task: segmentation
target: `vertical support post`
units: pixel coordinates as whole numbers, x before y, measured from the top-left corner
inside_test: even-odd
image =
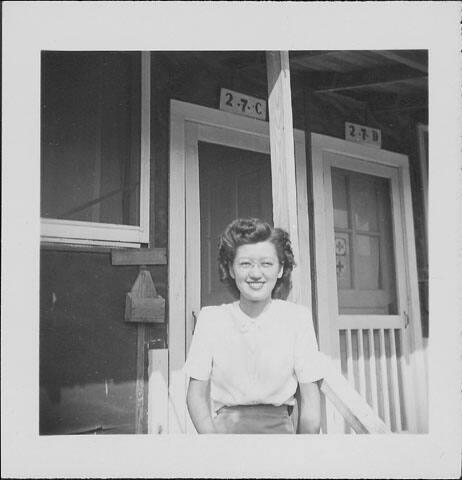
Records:
[[[146,329],[145,325],[141,323],[137,325],[137,352],[136,375],[136,407],[135,434],[144,434],[145,414],[145,393],[146,388],[145,381],[145,373],[146,351],[145,347]],[[140,282],[140,288],[139,286],[140,293],[145,293],[146,286]],[[140,273],[147,268],[145,265],[140,265],[139,269]]]
[[[271,51],[266,53],[268,88],[268,97],[271,161],[273,208],[273,217],[274,225],[285,229],[289,233],[296,261],[299,257],[298,223],[294,144],[292,113],[290,79],[289,56],[287,51]],[[297,302],[302,298],[300,272],[295,269],[292,278],[293,285],[290,297],[292,301]]]
[[[140,156],[141,160],[140,197],[141,201],[140,210],[141,242],[154,244],[154,221],[150,221],[149,214],[151,205],[154,201],[154,193],[151,180],[151,172],[155,172],[154,160],[151,161],[151,153],[150,149],[151,143],[151,52],[144,50],[141,54],[141,147]],[[149,203],[145,200],[149,198]]]
[[[144,324],[137,324],[137,356],[136,379],[136,407],[135,434],[144,434],[145,416],[146,407],[145,402],[146,387],[145,382],[145,371],[146,353],[145,344],[146,328]]]
[[[148,351],[149,360],[148,377],[148,389],[149,393],[148,400],[148,434],[159,434],[168,433],[168,403],[169,399],[168,388],[168,349],[164,348],[162,349],[152,349]]]

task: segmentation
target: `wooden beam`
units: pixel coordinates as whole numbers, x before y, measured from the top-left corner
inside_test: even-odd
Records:
[[[406,111],[423,110],[427,110],[428,108],[428,103],[426,104],[420,103],[422,104],[418,104],[409,106],[393,106],[386,108],[375,108],[375,106],[372,106],[371,111],[372,114],[378,113],[391,112],[402,112]]]
[[[395,61],[401,64],[422,72],[428,73],[428,66],[414,60],[404,57],[403,55],[393,51],[382,50],[378,50],[374,52],[382,56],[387,59]]]
[[[252,71],[258,68],[264,68],[265,57],[259,53],[262,53],[258,51],[256,52],[245,52],[244,57],[242,54],[233,61],[233,67],[239,71],[252,70]],[[303,68],[303,64],[297,65],[297,62],[309,58],[324,56],[334,53],[339,53],[342,51],[333,51],[335,50],[325,51],[320,50],[318,51],[290,51],[290,59],[291,63],[294,67],[299,66],[299,68]],[[250,54],[254,54],[251,58]],[[225,59],[223,63],[227,63]]]
[[[418,75],[414,69],[401,65],[393,65],[395,66],[379,67],[363,69],[351,72],[309,72],[304,75],[306,82],[314,93],[323,91],[348,89],[363,86],[369,86],[385,84],[392,82],[427,79],[428,75]]]
[[[307,51],[290,51],[290,60],[302,61],[306,58],[315,57],[328,56],[334,54],[343,54],[344,50],[311,50]]]
[[[130,249],[114,249],[111,251],[112,263],[113,266],[118,265],[159,265],[168,263],[167,262],[166,248],[143,248],[138,250]]]
[[[412,87],[415,86],[415,82],[423,80],[429,78],[426,76],[418,76],[420,77],[408,78],[400,78],[392,80],[379,81],[375,82],[367,82],[350,85],[341,85],[336,87],[328,88],[321,88],[316,90],[316,93],[338,92],[341,91],[355,90],[365,88],[380,87],[387,86],[391,86],[397,84],[401,84],[405,83]],[[414,83],[414,85],[411,84]]]
[[[428,91],[423,91],[419,94],[412,95],[408,94],[385,94],[378,92],[372,92],[370,90],[367,94],[367,103],[371,111],[374,111],[399,110],[405,111],[407,109],[421,108],[421,106],[426,106],[423,108],[428,109]],[[352,95],[360,95],[360,92],[351,92]]]
[[[268,96],[271,164],[273,206],[273,221],[275,226],[285,229],[290,235],[293,250],[296,261],[299,257],[298,225],[294,143],[291,96],[289,56],[287,51],[271,51],[266,53],[268,86]],[[291,299],[296,302],[302,298],[299,272],[295,268],[292,278],[293,287],[291,294]]]

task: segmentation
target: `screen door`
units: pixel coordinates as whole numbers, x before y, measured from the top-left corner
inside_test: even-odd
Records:
[[[411,361],[410,322],[421,322],[417,311],[412,315],[409,289],[411,268],[406,248],[407,236],[404,207],[403,181],[400,177],[400,164],[393,165],[394,153],[366,149],[367,157],[358,145],[350,146],[346,141],[319,136],[324,148],[314,146],[313,161],[317,269],[318,273],[318,318],[320,334],[320,348],[334,360],[342,373],[393,432],[408,432],[416,430],[416,389],[413,377],[415,373]],[[330,430],[350,432],[350,428],[334,412],[330,417]]]

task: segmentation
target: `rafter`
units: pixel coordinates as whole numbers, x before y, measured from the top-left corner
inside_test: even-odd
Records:
[[[305,81],[309,84],[311,89],[316,92],[325,91],[338,91],[361,87],[378,85],[382,84],[407,81],[412,81],[426,79],[426,75],[417,75],[414,69],[397,65],[398,66],[381,67],[350,72],[340,73],[336,72],[318,73],[305,73]]]
[[[416,61],[403,56],[395,51],[378,50],[374,52],[383,57],[397,62],[401,64],[414,69],[420,71],[424,73],[428,73],[428,66]]]
[[[400,78],[391,80],[371,82],[360,83],[351,85],[346,85],[330,88],[326,88],[316,89],[315,92],[318,93],[336,92],[343,91],[361,89],[366,88],[377,87],[390,86],[402,83],[406,83],[410,84],[414,83],[418,81],[419,82],[424,79],[427,79],[427,76],[418,76],[420,77],[406,78]]]

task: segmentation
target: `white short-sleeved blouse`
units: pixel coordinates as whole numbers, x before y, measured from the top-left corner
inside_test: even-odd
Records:
[[[211,394],[214,412],[223,406],[263,404],[280,405],[284,404],[291,405],[295,403],[294,396],[298,383],[314,382],[324,377],[322,356],[319,352],[314,331],[311,312],[308,308],[284,300],[272,300],[258,317],[252,318],[246,315],[240,308],[238,302],[203,308],[200,312],[185,366],[185,371],[188,376],[200,380],[207,380],[211,377]]]

